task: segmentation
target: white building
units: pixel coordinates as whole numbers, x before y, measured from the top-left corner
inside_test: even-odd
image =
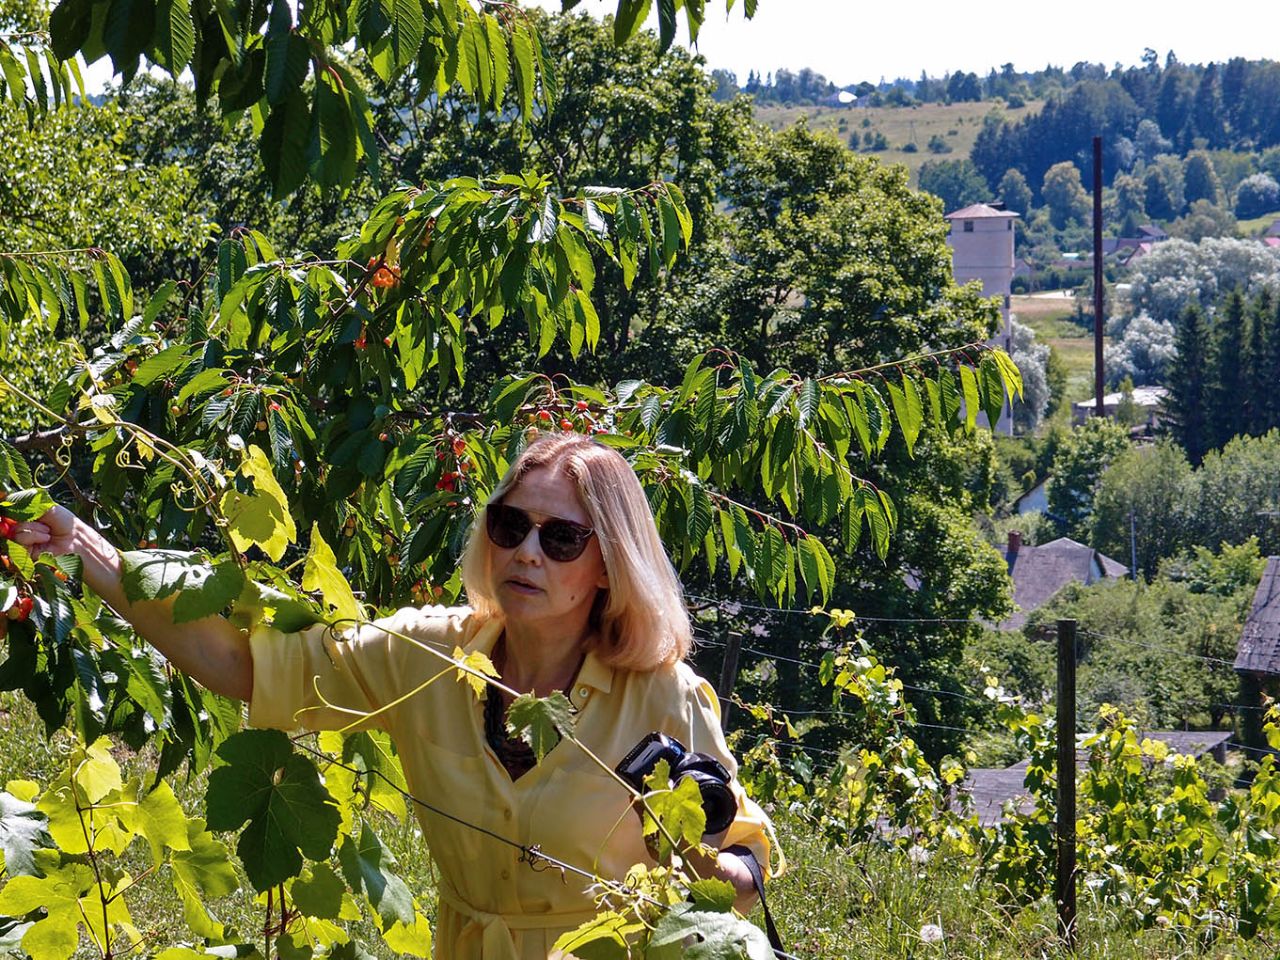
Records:
[[[945,216],[952,226],[947,241],[952,250],[954,278],[960,284],[978,280],[986,297],[999,297],[1002,321],[1001,329],[990,343],[1008,351],[1011,345],[1009,314],[1011,287],[1015,269],[1014,246],[1014,221],[1019,215],[998,204],[974,204]],[[996,429],[1007,434],[1012,434],[1012,417],[1007,403]]]

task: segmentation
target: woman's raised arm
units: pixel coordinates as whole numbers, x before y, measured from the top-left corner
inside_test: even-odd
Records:
[[[248,701],[253,690],[253,667],[248,638],[220,614],[175,625],[172,612],[175,597],[154,601],[128,602],[122,582],[122,562],[118,550],[95,529],[63,506],[55,506],[36,521],[20,522],[13,538],[36,554],[46,551],[55,554],[75,554],[82,559],[84,582],[126,620],[176,668],[216,693]]]

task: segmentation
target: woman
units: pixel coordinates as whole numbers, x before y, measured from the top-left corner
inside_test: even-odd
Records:
[[[403,697],[447,666],[423,646],[451,655],[457,648],[490,656],[506,687],[543,697],[563,690],[577,709],[576,735],[597,757],[614,767],[650,732],[666,732],[694,751],[712,754],[732,773],[736,767],[721,736],[715,692],[684,663],[692,633],[676,576],[662,547],[646,498],[631,468],[617,452],[582,436],[543,435],[530,443],[501,481],[473,530],[461,566],[470,608],[408,608],[337,638],[324,624],[289,636],[264,626],[247,636],[218,615],[175,627],[169,600],[130,604],[123,595],[117,552],[97,532],[60,507],[19,529],[17,540],[38,550],[80,554],[85,580],[179,668],[217,692],[249,701],[249,724],[283,729],[347,727],[359,713],[394,737],[411,793],[493,833],[609,878],[621,878],[634,863],[653,863],[626,790],[573,742],[561,742],[536,765],[522,742],[507,739],[503,723],[508,695],[490,687],[483,701],[447,674],[407,699]],[[422,808],[418,818],[441,876],[434,956],[451,960],[539,960],[552,956],[556,938],[597,912],[584,885],[552,871],[532,871],[511,846]],[[741,843],[769,870],[772,832],[768,819],[733,781],[737,817],[722,835],[705,839],[720,855],[691,865],[701,876],[716,875],[734,884],[740,910],[751,906],[752,876],[740,855],[722,849]]]

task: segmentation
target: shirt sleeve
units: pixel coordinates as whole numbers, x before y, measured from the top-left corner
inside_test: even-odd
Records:
[[[347,727],[390,729],[395,702],[413,689],[408,685],[421,674],[421,683],[446,664],[422,650],[418,644],[432,645],[448,655],[461,639],[467,610],[402,608],[389,616],[342,631],[321,623],[295,633],[284,633],[270,626],[257,626],[249,636],[254,675],[248,721],[251,726],[291,730],[323,730]]]
[[[786,860],[778,843],[769,817],[755,801],[748,797],[737,779],[737,764],[726,743],[721,728],[721,713],[718,698],[710,683],[686,668],[682,673],[692,686],[686,695],[687,713],[687,737],[684,741],[692,752],[704,753],[717,758],[731,775],[730,787],[737,801],[737,813],[722,843],[722,849],[741,843],[754,853],[767,879],[779,876],[786,870]]]

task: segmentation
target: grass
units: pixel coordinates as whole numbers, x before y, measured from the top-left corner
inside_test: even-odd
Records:
[[[1075,301],[1072,297],[1014,296],[1011,300],[1011,310],[1020,322],[1032,328],[1040,341],[1053,347],[1065,364],[1068,373],[1067,398],[1070,402],[1092,397],[1094,388],[1094,343],[1089,331],[1071,319],[1075,312]],[[1104,337],[1104,347],[1109,341]]]
[[[1280,209],[1258,217],[1246,220],[1239,220],[1236,224],[1241,236],[1248,237],[1258,235],[1265,231],[1276,219],[1280,218]]]
[[[865,131],[884,133],[890,148],[872,153],[886,163],[900,163],[908,166],[914,184],[920,167],[928,159],[954,159],[967,158],[987,115],[996,109],[1006,118],[1013,121],[1040,111],[1041,101],[1030,101],[1025,107],[1014,109],[998,107],[989,102],[946,104],[927,104],[914,107],[878,107],[866,108],[811,106],[756,105],[755,117],[774,130],[782,130],[805,118],[812,129],[828,130],[847,142],[850,134],[856,131],[861,139]],[[939,135],[952,150],[948,154],[933,154],[928,151],[927,144],[933,135]],[[907,152],[901,148],[909,143],[916,143],[917,152]]]
[[[832,848],[808,825],[780,810],[774,816],[780,843],[789,860],[789,872],[769,885],[770,903],[788,951],[807,960],[1070,960],[1071,956],[1054,935],[1055,916],[1048,900],[1015,910],[1001,905],[993,889],[975,880],[972,860],[936,855],[923,864],[912,864],[902,852],[870,844]],[[1276,944],[1228,939],[1207,948],[1181,943],[1175,933],[1160,929],[1136,932],[1124,929],[1107,910],[1094,909],[1081,888],[1079,960],[1215,960],[1228,957],[1250,960],[1276,957]],[[16,777],[47,783],[55,775],[72,741],[63,731],[48,739],[32,707],[18,694],[0,693],[0,783]],[[186,928],[167,878],[154,875],[138,883],[128,897],[135,925],[152,937],[149,954],[175,942]],[[433,917],[433,889],[428,858],[411,821],[400,826],[380,825],[380,834],[399,861],[400,873]],[[241,890],[208,906],[230,928],[238,929],[245,940],[260,943],[263,913],[245,881]],[[186,809],[198,808],[205,786],[204,778],[175,775],[170,782]],[[371,926],[357,924],[351,935],[371,956],[393,957]],[[124,749],[116,752],[128,776],[153,768],[154,758],[145,750],[135,755]],[[146,866],[144,845],[139,841],[118,863],[136,877]],[[925,942],[920,933],[924,924],[937,924],[944,933],[940,942]],[[75,957],[87,959],[99,957],[85,942]],[[762,913],[757,910],[752,918],[763,924]]]

